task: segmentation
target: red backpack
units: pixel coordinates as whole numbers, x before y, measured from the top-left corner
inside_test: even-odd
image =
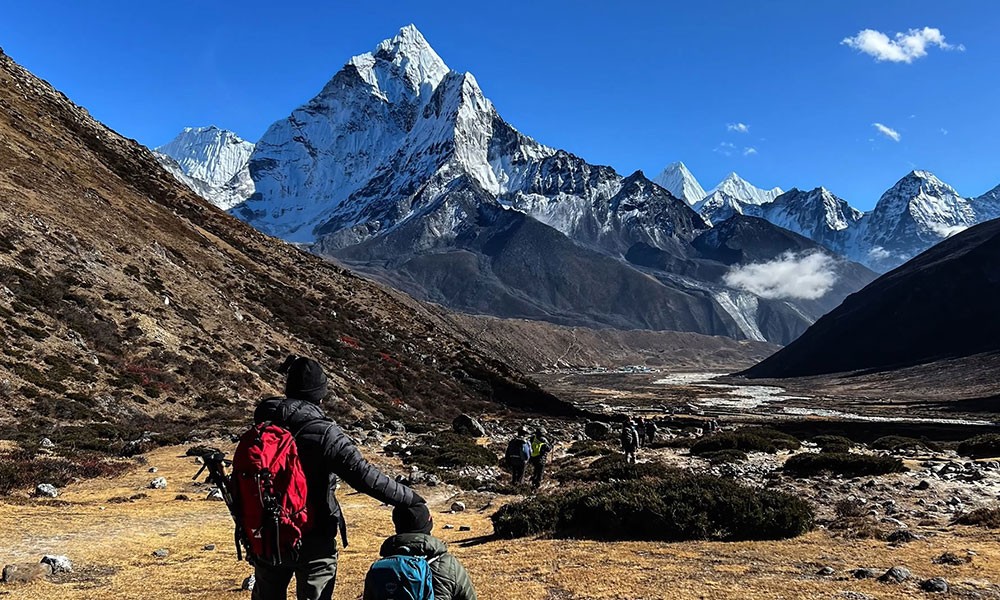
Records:
[[[274,565],[296,560],[303,536],[311,527],[307,505],[307,484],[300,460],[294,436],[288,430],[268,422],[257,425],[242,435],[234,453],[231,478],[238,537],[242,537],[251,561]]]

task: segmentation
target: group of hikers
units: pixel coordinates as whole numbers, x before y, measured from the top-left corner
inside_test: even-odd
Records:
[[[338,564],[338,536],[344,547],[348,542],[345,520],[334,492],[340,479],[359,492],[392,506],[392,521],[396,532],[381,545],[381,558],[373,563],[366,577],[363,600],[415,599],[476,600],[476,593],[466,569],[432,533],[434,522],[425,500],[411,488],[391,478],[367,461],[340,427],[324,414],[320,406],[327,393],[327,378],[318,362],[308,358],[289,356],[278,370],[286,375],[284,397],[267,399],[257,406],[254,416],[255,426],[242,436],[233,457],[231,474],[215,479],[225,490],[227,504],[236,523],[237,548],[244,547],[255,570],[252,600],[285,600],[293,576],[297,600],[329,600],[333,596]],[[536,476],[539,482],[545,459],[539,446]]]
[[[544,427],[536,427],[533,433],[529,436],[527,427],[521,427],[514,438],[509,441],[505,454],[504,462],[511,472],[512,477],[511,482],[515,487],[523,484],[526,471],[528,464],[532,467],[531,487],[537,490],[541,485],[548,456],[552,448]]]

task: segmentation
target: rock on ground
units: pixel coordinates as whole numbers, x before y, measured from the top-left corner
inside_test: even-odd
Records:
[[[452,512],[462,512],[466,510],[466,506],[464,502],[454,502],[451,506]]]
[[[611,433],[611,426],[605,423],[597,421],[592,421],[585,424],[584,431],[585,435],[593,440],[602,441],[608,439]]]
[[[486,437],[487,433],[483,425],[477,419],[465,414],[461,414],[453,420],[453,430],[459,434],[477,437]]]
[[[947,593],[949,590],[949,584],[944,578],[938,577],[925,580],[920,583],[920,587],[923,591],[931,593]]]
[[[69,573],[73,572],[73,568],[72,563],[68,557],[64,555],[45,555],[40,562],[50,566],[52,573],[56,574],[61,573]]]
[[[56,498],[59,494],[59,490],[53,485],[45,483],[36,486],[35,493],[36,496],[43,497]]]
[[[912,574],[907,568],[899,566],[893,566],[877,579],[878,581],[884,583],[901,583],[912,578]]]
[[[2,578],[5,584],[28,583],[43,579],[52,574],[51,566],[45,563],[24,563],[22,564],[11,564],[4,567],[2,573]]]
[[[242,583],[241,589],[245,591],[252,591],[255,585],[256,580],[255,579],[255,575],[251,574],[250,576],[246,577]]]
[[[159,477],[152,480],[149,485],[150,489],[157,489],[161,490],[167,488],[167,480],[163,477]]]
[[[152,555],[157,558],[167,558],[169,555],[169,550],[162,548],[152,551]]]

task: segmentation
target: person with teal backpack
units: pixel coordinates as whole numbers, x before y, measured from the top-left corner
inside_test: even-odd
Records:
[[[431,534],[433,523],[428,507],[424,504],[410,507],[399,506],[394,509],[392,516],[396,534],[385,541],[380,550],[381,558],[373,563],[366,577],[363,600],[477,600],[477,596],[468,573],[458,560],[448,552],[446,544]]]

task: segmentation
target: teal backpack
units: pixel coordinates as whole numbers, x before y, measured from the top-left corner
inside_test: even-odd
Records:
[[[433,600],[434,596],[432,575],[430,565],[437,558],[429,559],[421,556],[393,555],[376,561],[371,566],[366,577],[363,598],[367,600]]]

